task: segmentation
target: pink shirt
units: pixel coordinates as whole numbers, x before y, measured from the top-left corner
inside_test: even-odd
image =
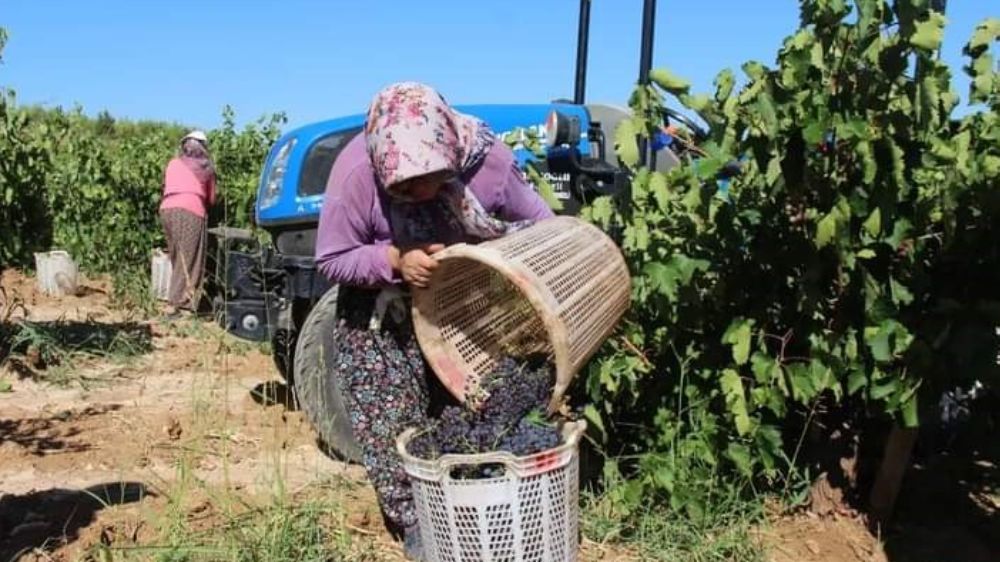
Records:
[[[204,218],[207,214],[207,207],[214,204],[216,197],[215,180],[214,176],[208,181],[203,184],[189,167],[179,158],[175,157],[169,162],[165,172],[163,199],[159,209],[183,209]]]

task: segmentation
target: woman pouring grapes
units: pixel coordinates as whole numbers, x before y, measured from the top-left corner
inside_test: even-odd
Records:
[[[407,556],[420,560],[422,551],[410,485],[395,449],[395,439],[405,428],[428,426],[429,372],[415,339],[408,304],[408,289],[425,287],[437,263],[432,255],[451,244],[495,239],[553,215],[550,209],[523,177],[511,152],[480,119],[454,111],[435,90],[419,83],[396,83],[379,92],[371,103],[363,131],[345,146],[331,170],[319,223],[316,254],[319,270],[340,287],[333,369],[348,409],[353,432],[361,447],[363,462],[391,531],[403,538]]]

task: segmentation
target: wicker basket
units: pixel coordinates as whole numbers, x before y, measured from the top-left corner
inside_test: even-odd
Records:
[[[556,381],[550,408],[556,408],[573,377],[610,334],[629,305],[630,278],[623,256],[613,241],[595,226],[573,217],[555,217],[505,237],[476,245],[458,244],[435,255],[439,261],[427,289],[414,291],[413,314],[416,336],[431,367],[447,389],[462,402],[474,403],[482,394],[478,392],[481,377],[495,367],[499,358],[505,355],[519,357],[537,353],[548,355],[555,363]]]

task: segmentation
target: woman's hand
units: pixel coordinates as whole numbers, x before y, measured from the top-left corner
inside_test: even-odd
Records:
[[[404,281],[413,286],[421,288],[426,288],[433,270],[438,266],[438,261],[430,256],[444,249],[444,244],[427,244],[404,249],[391,247],[389,251],[390,262],[395,270],[399,271]]]

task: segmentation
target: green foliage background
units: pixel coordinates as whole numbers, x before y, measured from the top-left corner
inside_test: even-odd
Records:
[[[165,246],[157,212],[161,194],[164,167],[176,151],[180,138],[189,128],[175,123],[117,121],[105,112],[94,118],[86,117],[81,110],[46,109],[17,105],[13,91],[0,92],[0,262],[0,266],[31,267],[34,252],[57,248],[66,249],[86,272],[112,273],[120,296],[133,305],[147,287],[149,260],[153,249]],[[241,228],[250,226],[260,167],[286,119],[280,113],[265,117],[241,129],[236,129],[234,112],[228,107],[223,109],[223,125],[208,132],[210,148],[217,167],[222,208],[215,210],[216,221]]]
[[[914,426],[942,391],[976,378],[996,385],[1000,301],[995,290],[1000,279],[1000,79],[990,49],[1000,35],[1000,19],[984,21],[966,46],[973,112],[960,119],[951,117],[960,97],[951,88],[951,72],[937,57],[946,19],[921,0],[808,0],[801,2],[801,28],[785,41],[773,66],[753,61],[743,64],[743,78],[726,69],[717,75],[714,93],[693,94],[687,81],[663,69],[652,72],[653,85],[637,87],[630,103],[635,113],[614,134],[619,155],[634,170],[631,190],[625,201],[599,200],[586,212],[591,221],[624,231],[623,250],[633,273],[633,302],[622,331],[590,369],[585,383],[592,404],[586,414],[621,462],[608,465],[608,475],[618,482],[605,501],[626,514],[657,498],[695,519],[732,490],[788,489],[802,437],[801,420],[821,423],[824,412],[846,411],[862,419],[892,418]],[[710,138],[668,173],[653,172],[639,165],[639,137],[648,137],[662,125],[662,110],[670,98],[710,125]],[[736,160],[743,162],[743,174],[724,185],[715,179],[725,163]]]

